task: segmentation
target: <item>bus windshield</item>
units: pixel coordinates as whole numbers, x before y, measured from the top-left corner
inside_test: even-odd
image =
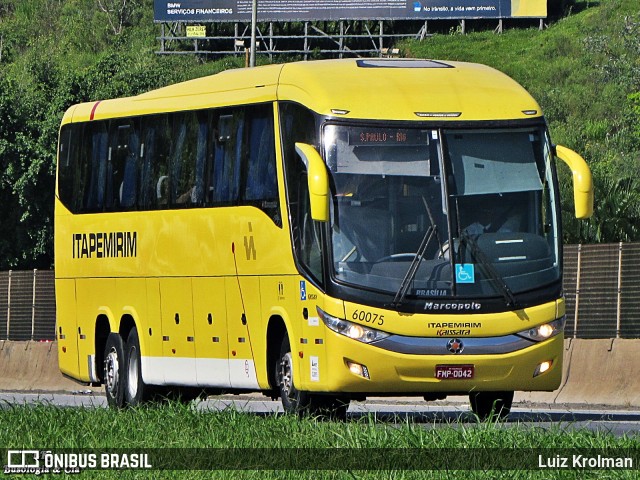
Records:
[[[332,275],[339,282],[392,294],[398,303],[408,298],[443,297],[504,297],[507,304],[515,305],[515,294],[559,280],[557,212],[555,185],[548,139],[542,128],[487,130],[475,130],[326,125],[323,132],[325,155],[332,179],[331,230]]]

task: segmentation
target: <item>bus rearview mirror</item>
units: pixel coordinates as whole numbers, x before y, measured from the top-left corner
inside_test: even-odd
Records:
[[[583,219],[589,218],[593,213],[593,207],[594,199],[592,175],[588,166],[585,161],[579,154],[564,146],[558,145],[556,148],[556,155],[569,166],[572,173],[574,196],[575,214],[576,218]]]
[[[307,171],[308,186],[310,198],[311,214],[313,220],[321,222],[328,222],[329,218],[329,178],[326,166],[316,149],[312,145],[301,143],[296,143],[295,146],[296,151],[306,165]]]

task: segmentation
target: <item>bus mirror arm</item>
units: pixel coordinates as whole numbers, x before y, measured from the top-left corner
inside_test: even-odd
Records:
[[[295,146],[296,151],[304,163],[307,169],[308,188],[310,197],[311,215],[313,220],[321,222],[329,222],[329,178],[326,166],[316,149],[311,145],[303,143],[296,143]]]
[[[574,196],[575,214],[576,218],[583,219],[591,217],[593,210],[594,197],[592,176],[589,167],[583,158],[578,154],[572,150],[560,145],[555,146],[556,156],[566,163],[569,167],[572,173]]]

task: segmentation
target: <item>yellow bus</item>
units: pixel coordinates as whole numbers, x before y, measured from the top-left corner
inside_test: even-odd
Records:
[[[484,65],[419,59],[348,59],[292,63],[232,70],[126,98],[84,103],[69,108],[60,129],[55,207],[55,261],[59,366],[63,374],[81,382],[104,385],[110,406],[134,405],[176,391],[185,400],[203,392],[259,392],[282,400],[285,412],[345,414],[349,401],[374,396],[412,395],[429,400],[468,394],[473,411],[484,419],[496,408],[504,415],[510,410],[514,391],[553,391],[561,383],[565,306],[562,294],[562,255],[559,193],[554,156],[566,161],[573,174],[576,217],[587,218],[592,212],[593,196],[590,170],[579,154],[552,144],[539,105],[512,78]]]

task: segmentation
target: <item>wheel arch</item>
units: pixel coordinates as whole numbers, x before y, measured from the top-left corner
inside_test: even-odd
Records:
[[[118,333],[122,339],[123,343],[126,342],[128,336],[131,330],[136,327],[136,323],[132,315],[127,313],[123,315],[120,320],[117,331],[112,327],[112,323],[106,313],[101,313],[96,317],[95,334],[95,351],[96,373],[100,383],[104,382],[104,352],[106,345],[107,339],[110,333]]]
[[[129,313],[127,313],[121,316],[118,332],[125,343],[130,333],[134,328],[138,331],[138,335],[140,335],[140,331],[137,327],[134,317]]]
[[[106,314],[101,314],[96,318],[95,333],[95,352],[96,374],[100,383],[104,382],[104,353],[108,336],[111,332],[111,327],[109,319]]]
[[[276,390],[277,386],[275,374],[275,365],[279,358],[282,339],[287,335],[290,343],[293,341],[291,335],[291,328],[288,321],[287,323],[288,318],[284,312],[278,312],[271,315],[269,319],[266,334],[266,363],[268,380],[272,397],[277,397]]]

